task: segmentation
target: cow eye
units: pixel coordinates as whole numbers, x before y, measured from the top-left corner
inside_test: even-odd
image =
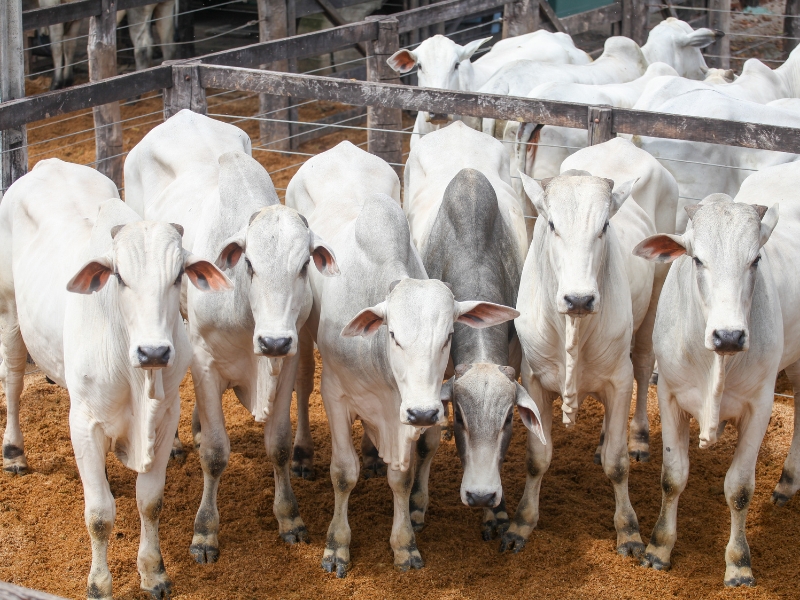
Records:
[[[508,426],[512,423],[513,417],[513,406],[511,410],[510,409],[507,416],[505,420],[504,426]]]
[[[174,283],[176,286],[180,286],[182,282],[182,277],[184,273],[184,271],[185,270],[181,269]]]
[[[697,267],[702,267],[703,265],[702,261],[698,258],[697,257],[693,257],[694,263],[695,263]]]
[[[447,338],[443,347],[443,350],[445,350],[451,342],[452,341],[453,333],[454,332],[450,332],[447,337]]]
[[[602,229],[601,236],[606,233],[609,226],[609,222],[607,221],[606,221]]]
[[[755,259],[751,265],[751,267],[756,268],[758,265],[761,259],[761,255],[758,255]]]
[[[395,335],[393,331],[390,331],[389,333],[392,340],[398,347],[402,347],[400,345],[395,338]]]
[[[551,232],[555,233],[555,229],[554,224],[552,221],[548,221],[549,229],[550,227]]]
[[[304,277],[307,275],[308,268],[310,261],[310,259],[305,262],[300,271],[300,275]]]
[[[115,271],[114,274],[117,279],[119,284],[122,286],[126,286],[126,284],[119,273],[120,272]]]
[[[454,411],[454,419],[457,424],[462,425],[463,425],[463,416],[460,408],[457,404]]]
[[[245,257],[245,262],[247,273],[252,277],[254,273],[253,268],[251,263],[247,257]]]
[[[459,64],[460,63],[456,62],[454,68],[454,70],[458,70],[459,66]]]

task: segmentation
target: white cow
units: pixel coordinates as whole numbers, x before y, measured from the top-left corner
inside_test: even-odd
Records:
[[[691,222],[682,236],[657,236],[646,239],[634,250],[637,255],[662,263],[675,260],[663,289],[655,327],[654,344],[659,367],[658,393],[664,450],[661,481],[662,507],[642,564],[657,569],[668,569],[677,535],[677,505],[689,475],[689,421],[692,416],[700,426],[699,446],[704,449],[714,444],[729,421],[739,430],[736,449],[723,486],[731,515],[731,531],[725,554],[726,566],[724,579],[726,586],[755,585],[745,527],[747,512],[754,491],[756,459],[772,413],[775,376],[784,367],[798,390],[800,382],[800,314],[796,305],[800,289],[800,269],[795,258],[800,250],[800,200],[796,197],[800,178],[800,165],[792,163],[768,169],[752,176],[733,202],[726,194],[712,194],[700,204],[687,207]],[[794,491],[782,477],[773,499],[779,503]],[[796,473],[797,454],[790,453],[788,473]],[[773,205],[769,208],[752,203],[756,200]],[[793,451],[798,447],[796,430]],[[782,215],[778,223],[778,201]]]
[[[142,527],[138,559],[141,587],[155,598],[169,597],[171,585],[162,560],[158,532],[167,463],[180,412],[179,386],[190,362],[191,349],[179,311],[180,288],[184,272],[198,291],[231,289],[231,282],[214,266],[182,249],[180,226],[142,220],[119,199],[114,183],[91,168],[49,159],[40,162],[8,189],[0,208],[0,329],[2,337],[2,370],[8,407],[8,422],[3,442],[4,469],[23,473],[27,468],[19,422],[19,403],[28,351],[43,372],[70,392],[70,435],[84,491],[86,524],[91,539],[92,562],[87,591],[88,598],[112,599],[112,577],[107,564],[107,545],[115,520],[115,504],[105,473],[106,455],[113,451],[125,466],[137,472],[136,494]]]
[[[508,306],[516,305],[520,275],[528,246],[524,217],[509,182],[507,156],[502,143],[459,122],[427,135],[411,150],[405,170],[404,209],[408,217],[412,236],[428,274],[450,285],[456,299],[476,298]],[[454,369],[448,369],[447,376],[453,376],[443,389],[443,400],[453,405],[455,438],[464,471],[460,497],[465,505],[484,507],[483,538],[489,540],[497,532],[503,532],[508,523],[500,471],[511,436],[513,413],[515,405],[524,424],[543,438],[538,409],[516,379],[520,366],[520,347],[510,323],[481,330],[456,324],[450,352]],[[440,443],[437,428],[433,428],[418,441],[418,457],[433,454]],[[426,507],[417,498],[418,485],[412,495],[412,522],[417,529],[422,527]]]
[[[348,498],[360,474],[358,458],[352,443],[352,424],[358,417],[388,468],[387,477],[394,496],[394,519],[390,541],[396,567],[404,570],[423,566],[410,520],[409,503],[415,469],[415,443],[425,429],[444,422],[444,411],[440,397],[455,321],[483,328],[509,320],[512,309],[481,301],[456,301],[450,289],[438,280],[428,280],[419,256],[412,244],[407,221],[399,205],[399,179],[388,164],[345,141],[307,161],[288,185],[286,202],[306,216],[311,226],[337,247],[341,277],[333,279],[310,276],[315,301],[307,325],[317,344],[323,361],[321,391],[331,430],[332,445],[331,476],[335,493],[335,505],[322,562],[323,569],[344,578],[350,562],[350,529],[347,519]],[[426,476],[432,455],[419,470]]]
[[[563,423],[573,425],[583,399],[590,394],[605,405],[604,434],[600,454],[602,465],[614,488],[616,503],[614,522],[617,533],[617,551],[623,555],[641,555],[644,549],[635,512],[628,496],[629,459],[626,433],[634,373],[630,353],[632,336],[648,309],[653,282],[653,267],[630,256],[630,248],[655,227],[636,202],[626,202],[636,180],[618,184],[584,171],[567,171],[541,184],[522,174],[524,187],[538,212],[533,241],[523,269],[517,307],[521,314],[514,323],[523,349],[522,384],[539,407],[547,443],[543,444],[536,435],[528,435],[526,488],[508,531],[503,535],[500,550],[521,550],[538,521],[539,490],[552,456],[553,401],[561,395]]]
[[[714,31],[703,28],[694,31],[687,23],[671,18],[660,23],[650,32],[647,43],[640,48],[633,40],[623,37],[611,37],[606,40],[603,54],[594,62],[588,65],[545,65],[532,61],[522,60],[507,64],[477,91],[485,93],[526,96],[539,85],[546,83],[582,83],[591,85],[628,82],[641,77],[651,62],[663,62],[674,67],[680,76],[702,79],[707,68],[699,48],[709,46],[718,37]],[[495,119],[483,119],[483,132],[495,133]],[[496,133],[502,136],[502,129]]]
[[[443,35],[432,36],[424,41],[414,50],[402,49],[391,56],[386,62],[398,73],[406,73],[417,67],[418,83],[420,87],[465,91],[476,91],[505,64],[516,60],[529,59],[547,63],[564,64],[588,64],[592,60],[589,55],[575,47],[571,37],[563,33],[552,33],[545,30],[538,30],[531,33],[499,41],[488,52],[473,63],[469,59],[483,43],[489,41],[492,37],[476,40],[462,47]],[[421,135],[434,131],[448,119],[443,115],[432,115],[426,111],[419,111],[411,139],[412,147]]]
[[[174,21],[173,16],[177,0],[168,0],[116,12],[118,25],[127,14],[131,39],[134,45],[134,56],[137,71],[151,66],[154,42],[151,31],[151,18],[158,32],[164,60],[172,59],[176,48],[172,44],[174,36]],[[54,90],[73,85],[74,81],[73,69],[76,49],[79,40],[83,39],[88,29],[87,19],[63,23],[53,24],[48,27],[52,57],[54,65],[53,75],[50,88]],[[51,8],[74,0],[38,0],[40,8]]]
[[[250,155],[250,141],[245,131],[185,109],[151,131],[130,153],[125,164],[126,200],[142,215],[174,220],[186,228],[185,243],[196,255],[215,260],[222,269],[233,269],[234,291],[210,297],[188,291],[187,314],[194,354],[191,366],[199,420],[200,459],[204,474],[203,498],[197,514],[190,551],[198,562],[215,562],[218,557],[219,516],[216,499],[220,476],[228,461],[230,449],[221,402],[222,393],[230,387],[257,422],[264,422],[265,447],[274,467],[275,487],[274,511],[281,536],[288,544],[308,539],[290,483],[289,456],[291,445],[290,405],[297,366],[298,331],[308,316],[312,300],[307,278],[310,261],[326,275],[338,274],[332,250],[318,238],[296,211],[281,206],[268,174]]]

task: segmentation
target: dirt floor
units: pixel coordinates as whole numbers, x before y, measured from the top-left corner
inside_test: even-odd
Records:
[[[434,461],[431,477],[431,504],[425,529],[416,539],[427,566],[418,572],[396,573],[389,544],[393,501],[385,478],[360,481],[352,494],[349,515],[352,531],[352,569],[343,581],[323,572],[320,566],[327,528],[333,511],[333,494],[328,472],[330,457],[329,431],[318,390],[311,398],[311,422],[316,451],[317,480],[292,480],[312,543],[289,547],[280,540],[272,511],[273,491],[272,472],[264,451],[262,430],[229,392],[223,397],[232,454],[219,491],[221,556],[218,564],[196,565],[188,551],[202,488],[202,474],[196,451],[190,451],[184,464],[169,463],[160,533],[165,565],[174,582],[174,599],[327,598],[493,598],[497,597],[584,598],[797,598],[800,573],[797,545],[800,538],[800,499],[778,509],[769,500],[791,440],[793,410],[789,399],[777,397],[773,416],[758,462],[756,490],[748,518],[748,536],[758,588],[724,589],[724,552],[729,529],[729,513],[723,493],[723,479],[737,441],[731,426],[713,449],[699,451],[696,426],[692,431],[690,479],[679,506],[679,533],[670,573],[646,570],[615,553],[613,489],[593,459],[603,408],[587,399],[574,431],[555,425],[553,463],[542,485],[540,523],[519,555],[499,555],[497,541],[481,541],[479,512],[460,504],[458,493],[462,473],[453,441],[443,443]],[[83,596],[92,554],[83,518],[83,497],[68,432],[68,394],[38,373],[29,376],[22,400],[22,423],[31,475],[0,477],[0,579],[75,599]],[[118,510],[108,556],[117,599],[138,598],[139,578],[135,567],[140,525],[135,500],[135,475],[110,456],[107,471]],[[631,496],[646,541],[659,514],[661,440],[655,388],[650,388],[649,409],[652,426],[653,461],[633,464],[630,479]],[[516,507],[525,483],[525,430],[517,418],[503,474],[504,489],[511,508]],[[188,376],[182,387],[181,439],[189,446],[193,388]]]

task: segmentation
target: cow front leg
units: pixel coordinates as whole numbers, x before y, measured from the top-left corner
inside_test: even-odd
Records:
[[[510,523],[504,496],[501,500],[497,507],[486,508],[483,510],[482,531],[482,539],[485,541],[491,541],[497,535],[502,536],[508,530]]]
[[[653,530],[641,565],[659,570],[668,570],[671,566],[671,553],[677,538],[677,518],[678,500],[688,481],[689,467],[688,447],[689,443],[689,415],[683,411],[669,391],[662,376],[658,384],[659,405],[662,427],[663,461],[661,477],[662,497],[662,505],[659,517]]]
[[[642,557],[645,547],[641,539],[637,517],[630,501],[628,487],[629,467],[630,463],[628,454],[627,435],[628,417],[632,392],[630,379],[618,387],[611,387],[605,398],[605,413],[606,433],[602,454],[602,465],[605,473],[613,485],[616,505],[614,523],[617,534],[617,551],[620,555]]]
[[[81,404],[79,399],[73,397],[69,417],[71,439],[77,465],[84,491],[85,507],[85,521],[91,541],[92,553],[92,561],[87,583],[87,597],[91,599],[112,600],[112,576],[108,567],[107,557],[108,541],[114,524],[116,513],[115,502],[106,478],[105,461],[108,443],[99,425],[81,412]]]
[[[64,87],[64,73],[63,69],[64,63],[64,46],[63,42],[64,36],[64,23],[49,25],[50,49],[54,67],[51,81],[50,90],[57,90]]]
[[[429,490],[428,486],[431,466],[433,458],[440,444],[441,436],[441,426],[434,426],[429,428],[421,435],[416,444],[416,461],[414,481],[409,501],[410,518],[414,532],[420,532],[424,527],[425,514],[429,503]]]
[[[771,416],[774,388],[770,386],[760,393],[750,412],[745,414],[738,422],[739,437],[731,465],[726,475],[724,487],[726,500],[731,512],[731,531],[725,554],[726,566],[724,581],[725,585],[730,587],[747,586],[756,586],[756,581],[752,571],[750,550],[746,538],[746,518],[755,485],[755,468],[759,450]]]
[[[127,12],[129,27],[129,31],[134,48],[134,58],[137,71],[145,69],[150,67],[152,62],[152,51],[153,41],[150,29],[150,17],[153,11],[154,5],[129,8]]]
[[[74,83],[74,67],[77,44],[80,37],[82,21],[72,21],[67,27],[65,32],[64,49],[64,87],[71,87]]]
[[[330,472],[334,490],[335,500],[334,514],[328,529],[326,544],[322,560],[322,569],[329,573],[334,571],[339,579],[345,577],[350,565],[350,551],[351,531],[347,517],[349,497],[358,479],[359,473],[359,460],[352,441],[352,428],[354,417],[347,408],[347,400],[342,396],[338,385],[329,383],[324,372],[322,382],[322,395],[330,427],[332,450]]]
[[[408,470],[404,472],[399,470],[389,469],[387,473],[387,478],[393,493],[394,501],[394,512],[392,532],[390,538],[390,544],[394,553],[394,566],[401,571],[406,571],[412,568],[419,569],[423,567],[424,563],[417,547],[414,532],[411,523],[409,507],[409,502],[414,479],[414,467],[410,466]]]
[[[24,378],[27,356],[27,349],[20,333],[16,315],[16,308],[14,304],[8,307],[3,306],[0,315],[0,350],[3,359],[0,368],[2,374],[6,399],[7,420],[3,438],[2,450],[3,458],[3,470],[9,473],[23,475],[28,472],[28,465],[24,450],[24,440],[20,423],[20,410],[21,396],[24,386]]]
[[[314,387],[315,361],[313,351],[313,339],[305,326],[300,333],[299,340],[297,373],[295,383],[295,387],[297,402],[297,428],[292,453],[291,472],[292,476],[310,480],[316,478],[313,464],[314,448],[310,429],[309,406],[309,399]]]
[[[195,389],[196,406],[202,431],[200,439],[199,456],[204,478],[203,494],[194,525],[194,533],[190,547],[190,553],[198,563],[212,563],[217,561],[219,556],[219,514],[217,504],[217,496],[220,478],[228,463],[230,451],[230,443],[226,430],[221,398],[226,386],[211,364],[211,357],[205,354],[203,350],[196,348],[191,371]]]
[[[536,435],[528,431],[526,458],[526,485],[515,514],[507,530],[502,536],[499,551],[503,552],[508,550],[517,553],[523,549],[531,533],[538,523],[539,513],[539,499],[542,477],[548,469],[552,458],[552,446],[553,396],[542,389],[539,383],[530,373],[530,369],[523,360],[522,369],[522,383],[539,408],[546,444],[543,446]]]
[[[136,497],[141,523],[140,542],[137,560],[137,565],[141,580],[140,587],[155,600],[170,598],[172,583],[166,572],[160,547],[159,528],[160,517],[163,506],[163,495],[167,465],[171,454],[171,441],[168,432],[177,426],[179,415],[179,398],[174,400],[174,409],[167,412],[158,432],[160,439],[156,442],[154,462],[150,470],[137,476],[136,489]]]
[[[285,359],[279,378],[272,414],[266,422],[264,431],[266,451],[272,462],[274,471],[275,493],[273,510],[278,523],[280,537],[287,543],[308,542],[308,535],[306,527],[299,513],[299,508],[290,482],[290,454],[292,446],[292,427],[290,417],[292,394],[298,362],[298,355]]]
[[[181,464],[185,462],[186,456],[186,452],[180,439],[178,434],[178,430],[176,429],[174,437],[173,437],[170,455],[170,458]]]
[[[772,495],[772,502],[780,507],[784,506],[800,488],[800,361],[786,368],[787,375],[792,383],[794,392],[794,413],[792,442],[784,465],[780,479]]]

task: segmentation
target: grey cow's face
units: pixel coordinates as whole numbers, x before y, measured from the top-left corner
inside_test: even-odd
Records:
[[[555,300],[558,311],[563,314],[579,317],[598,312],[602,301],[598,282],[603,271],[606,254],[607,236],[610,220],[630,194],[635,181],[626,182],[614,190],[614,181],[593,176],[583,171],[568,171],[562,175],[542,181],[541,187],[535,180],[522,174],[523,186],[536,207],[541,218],[547,221],[547,249],[552,270],[557,280],[557,288]]]
[[[511,438],[514,406],[516,405],[525,426],[545,442],[538,408],[515,378],[514,368],[487,363],[457,365],[455,376],[442,387],[442,398],[452,403],[456,443],[464,471],[460,493],[462,502],[469,506],[495,507],[502,501],[503,493],[500,475],[501,462]]]
[[[192,284],[202,291],[224,291],[232,288],[231,282],[213,265],[192,255],[184,250],[181,243],[182,227],[162,222],[138,221],[112,228],[111,233],[113,240],[112,249],[108,255],[95,258],[82,267],[67,285],[68,291],[86,294],[101,290],[113,276],[116,281],[114,292],[129,338],[129,362],[134,368],[157,369],[172,366],[175,357],[172,334],[179,312],[181,279],[185,272]]]
[[[340,274],[332,250],[310,230],[304,218],[292,209],[278,204],[260,210],[252,216],[247,227],[226,242],[217,263],[221,268],[233,268],[243,257],[246,274],[250,281],[249,300],[255,323],[253,338],[254,352],[259,355],[274,357],[289,357],[296,353],[298,345],[297,321],[309,298],[308,273],[309,268],[317,268],[323,275],[334,276]]]
[[[691,223],[683,236],[656,235],[646,239],[634,249],[634,254],[660,262],[669,262],[685,253],[692,258],[698,298],[706,322],[704,340],[705,347],[722,355],[745,351],[749,348],[749,318],[758,267],[761,257],[761,249],[769,238],[778,220],[778,204],[768,209],[763,206],[734,203],[731,198],[723,194],[714,194],[705,199],[701,204],[687,207]]]

